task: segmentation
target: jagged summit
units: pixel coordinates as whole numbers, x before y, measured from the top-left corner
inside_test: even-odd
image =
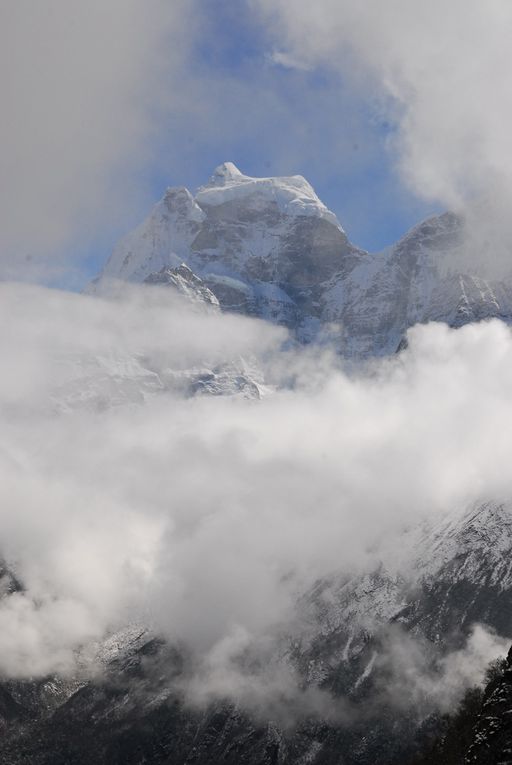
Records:
[[[241,177],[245,177],[235,165],[231,162],[224,162],[215,168],[214,172],[209,182],[209,185],[223,186],[227,182]]]

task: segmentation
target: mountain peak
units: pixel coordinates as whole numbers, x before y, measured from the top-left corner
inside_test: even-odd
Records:
[[[344,233],[335,215],[324,206],[307,180],[302,175],[271,177],[254,177],[243,174],[232,162],[225,162],[217,167],[208,183],[197,190],[195,201],[203,210],[228,203],[247,204],[246,200],[257,197],[259,206],[266,203],[270,206],[276,206],[282,214],[289,218],[306,217],[324,218]]]
[[[221,186],[226,184],[227,182],[236,180],[244,177],[240,170],[236,166],[234,163],[228,161],[223,163],[216,167],[210,181],[210,185]]]

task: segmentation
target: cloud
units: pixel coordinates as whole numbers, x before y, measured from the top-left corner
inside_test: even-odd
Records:
[[[456,204],[480,190],[483,182],[510,181],[511,168],[507,163],[511,139],[503,126],[512,109],[512,101],[503,73],[506,69],[508,37],[512,21],[512,11],[507,1],[497,0],[484,6],[477,1],[452,3],[448,9],[444,4],[393,0],[385,5],[374,1],[363,5],[347,0],[340,2],[322,0],[314,5],[286,0],[270,3],[260,0],[259,5],[281,23],[280,31],[291,55],[296,55],[308,62],[334,65],[342,68],[345,76],[351,77],[350,61],[356,64],[359,76],[365,70],[379,88],[393,100],[400,133],[399,140],[403,169],[417,192]]]
[[[313,685],[305,686],[298,672],[290,664],[278,660],[275,640],[256,639],[243,628],[238,626],[230,631],[203,656],[190,677],[186,677],[181,683],[186,703],[199,709],[215,702],[228,700],[250,714],[254,719],[266,722],[270,720],[285,728],[293,728],[300,719],[315,717],[327,722],[350,724],[355,713],[345,698],[336,699],[328,692]]]
[[[257,648],[292,628],[297,618],[294,602],[321,576],[371,567],[382,553],[395,566],[398,551],[407,568],[407,553],[396,547],[402,529],[425,518],[433,520],[479,499],[511,497],[512,489],[508,460],[511,428],[512,332],[498,320],[453,330],[438,324],[411,329],[406,353],[349,376],[329,351],[283,349],[284,330],[255,320],[230,315],[198,313],[166,290],[133,289],[124,297],[108,300],[7,283],[0,287],[0,338],[5,372],[0,381],[0,409],[3,420],[0,493],[3,556],[26,589],[0,601],[0,669],[5,675],[24,676],[72,669],[77,648],[132,620],[150,623],[156,631],[187,646],[207,680],[202,691],[208,696],[236,685],[237,651],[251,641]],[[259,401],[238,396],[191,397],[173,383],[173,372],[198,374],[224,362],[239,364],[242,356],[276,390]],[[247,698],[252,679],[242,673],[239,698]],[[264,678],[254,698],[254,708],[262,705]],[[227,657],[223,684],[219,682],[221,656]]]
[[[176,105],[175,82],[192,36],[191,4],[180,1],[168,3],[153,0],[147,4],[134,0],[114,0],[107,5],[99,0],[89,2],[52,0],[42,4],[23,1],[3,4],[0,12],[0,77],[3,117],[0,132],[0,164],[2,171],[0,257],[1,275],[51,280],[63,265],[63,251],[67,248],[68,267],[75,252],[106,230],[113,230],[145,196],[139,173],[149,163],[158,117]]]
[[[268,58],[276,65],[291,69],[297,69],[301,71],[310,71],[312,67],[299,59],[283,51],[273,51]]]
[[[379,681],[382,698],[404,712],[414,709],[419,720],[434,712],[453,713],[468,688],[480,687],[484,684],[489,664],[507,655],[510,641],[499,636],[485,626],[477,624],[473,626],[464,646],[438,657],[432,645],[400,630],[396,626],[388,632],[383,652],[376,661],[376,666],[384,672]]]
[[[508,211],[512,198],[512,140],[507,127],[512,115],[512,98],[507,79],[509,39],[512,26],[512,8],[506,0],[497,0],[484,4],[474,0],[449,3],[400,0],[359,3],[348,0],[321,0],[317,3],[258,0],[253,5],[264,14],[272,45],[309,65],[337,71],[344,81],[352,81],[359,89],[361,98],[373,104],[394,128],[388,142],[408,186],[419,197],[437,201],[457,210],[465,210],[472,224],[467,259],[475,261],[497,261],[508,269],[510,232]]]

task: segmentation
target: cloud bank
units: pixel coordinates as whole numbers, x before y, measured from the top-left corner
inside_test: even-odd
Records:
[[[76,649],[133,620],[147,623],[171,640],[184,643],[202,666],[203,682],[194,686],[197,699],[226,691],[235,683],[236,654],[249,644],[260,645],[294,627],[296,598],[319,578],[344,570],[356,571],[371,566],[382,553],[394,567],[410,565],[399,543],[401,529],[425,518],[433,519],[480,499],[511,497],[512,483],[508,466],[512,428],[512,333],[498,320],[453,330],[443,325],[419,326],[410,331],[408,351],[349,376],[329,352],[283,348],[284,331],[262,322],[229,315],[198,313],[166,291],[142,289],[108,300],[7,283],[0,287],[0,337],[5,371],[0,381],[0,410],[4,422],[0,466],[2,555],[25,589],[0,601],[0,671],[12,677],[74,670]],[[191,397],[173,384],[173,372],[210,369],[220,362],[240,363],[240,357],[251,360],[274,392],[257,401],[239,396]],[[257,692],[254,679],[245,684]]]

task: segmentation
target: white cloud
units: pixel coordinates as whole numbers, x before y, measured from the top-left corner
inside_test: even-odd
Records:
[[[386,650],[377,660],[378,666],[387,670],[381,683],[382,694],[387,701],[391,700],[396,707],[406,711],[414,709],[419,719],[435,710],[447,714],[453,713],[467,689],[484,685],[490,663],[506,656],[511,642],[499,636],[489,629],[477,624],[472,629],[464,646],[449,652],[441,658],[436,657],[431,645],[396,629],[392,630],[386,643]]]
[[[192,5],[179,0],[175,2],[120,0],[105,3],[100,0],[49,0],[43,4],[22,0],[2,4],[0,12],[0,80],[2,119],[0,130],[0,162],[2,181],[0,224],[1,273],[50,280],[66,245],[70,262],[81,237],[88,242],[108,227],[115,228],[118,217],[144,196],[144,189],[133,187],[138,173],[149,161],[159,111],[176,104],[175,79],[192,36],[190,16]]]
[[[284,68],[295,69],[302,71],[309,71],[313,68],[311,65],[284,51],[273,51],[269,57],[272,62],[277,65],[283,66]]]
[[[468,247],[468,260],[497,261],[502,268],[510,269],[509,241],[511,237],[508,210],[512,201],[512,138],[508,128],[512,115],[512,96],[508,81],[509,40],[512,29],[512,6],[505,0],[482,3],[477,0],[456,0],[447,4],[439,0],[396,0],[359,3],[352,0],[320,0],[314,4],[301,0],[256,0],[254,4],[266,17],[272,44],[311,66],[318,65],[335,70],[359,88],[361,98],[369,101],[380,100],[382,112],[396,128],[390,143],[405,181],[418,196],[439,201],[452,208],[465,209],[474,220]]]
[[[231,634],[251,635],[257,644],[292,622],[294,598],[319,577],[341,568],[366,565],[369,550],[381,538],[392,551],[394,535],[406,524],[486,498],[510,497],[512,490],[508,460],[512,427],[512,339],[510,330],[498,321],[451,330],[440,324],[411,329],[410,350],[364,374],[348,377],[333,357],[306,350],[281,352],[282,330],[238,316],[196,314],[164,291],[110,301],[15,285],[1,287],[0,332],[4,368],[0,388],[3,435],[0,490],[2,551],[28,589],[25,595],[0,601],[0,667],[5,674],[34,674],[64,667],[78,645],[132,619],[149,620],[172,639],[182,640],[206,663],[210,680],[218,670],[208,664]],[[140,363],[162,377],[167,369],[200,368],[239,356],[254,357],[273,383],[295,380],[294,385],[258,401],[218,397],[186,398],[178,392],[149,392],[143,406],[128,396],[122,406],[89,407],[86,393],[91,386],[109,404],[128,380],[139,386]],[[55,403],[76,382],[83,393],[83,405],[56,415]]]

